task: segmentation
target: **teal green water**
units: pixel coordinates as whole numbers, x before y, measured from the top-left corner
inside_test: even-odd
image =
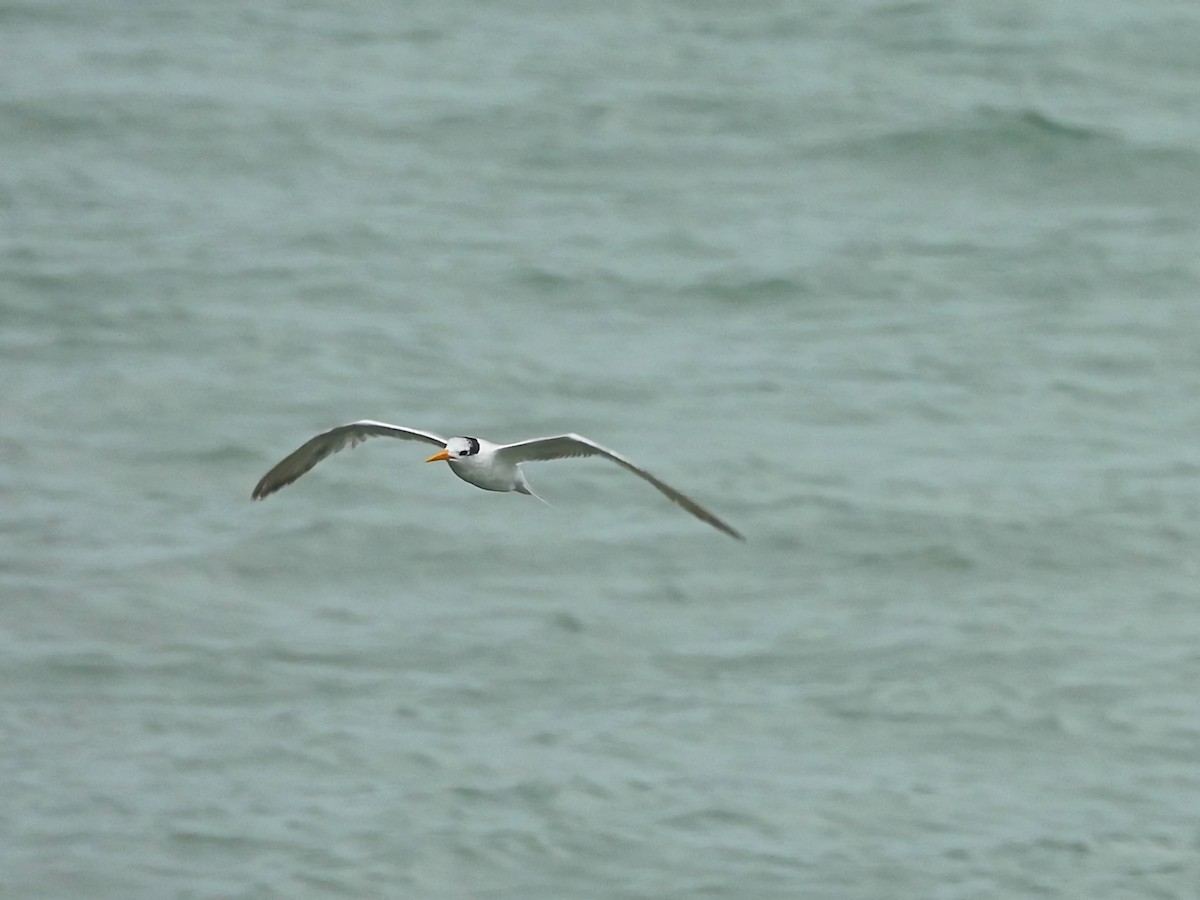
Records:
[[[838,898],[1193,897],[1200,878],[1200,611],[1197,582],[1200,535],[1200,7],[1174,3],[682,3],[152,4],[119,10],[67,0],[8,4],[0,14],[0,895],[7,897]],[[377,441],[339,455],[261,505],[248,498],[265,469],[316,431],[362,417],[499,441],[576,430],[626,453],[745,532],[742,546],[687,516],[637,480],[596,460],[530,465],[529,480],[553,505],[471,489],[413,445]]]

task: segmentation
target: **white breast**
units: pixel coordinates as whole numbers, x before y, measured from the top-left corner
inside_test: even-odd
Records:
[[[480,488],[491,491],[506,492],[515,490],[523,481],[517,466],[506,464],[497,460],[490,448],[481,447],[481,451],[474,456],[449,460],[449,467],[459,478]]]

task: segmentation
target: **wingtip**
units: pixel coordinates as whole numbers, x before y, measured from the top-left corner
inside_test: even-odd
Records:
[[[731,526],[722,522],[722,524],[715,526],[721,531],[734,539],[742,542],[746,542],[745,536],[740,532]]]

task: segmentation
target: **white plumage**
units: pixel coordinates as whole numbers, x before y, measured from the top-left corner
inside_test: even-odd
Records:
[[[736,539],[745,540],[739,532],[696,502],[616,452],[575,433],[499,444],[472,437],[444,438],[434,433],[370,420],[361,420],[331,429],[308,440],[267,472],[252,491],[252,499],[262,499],[299,478],[323,459],[347,446],[354,446],[370,437],[381,436],[428,443],[443,448],[425,461],[447,460],[452,472],[463,480],[483,489],[503,492],[514,491],[535,496],[521,468],[524,462],[594,456],[606,458],[648,482],[668,498],[699,519]]]

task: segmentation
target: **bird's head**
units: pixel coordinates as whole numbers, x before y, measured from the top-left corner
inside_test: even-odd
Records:
[[[429,457],[426,462],[445,460],[451,462],[476,455],[480,449],[479,441],[472,437],[453,437],[448,440],[444,449]]]

